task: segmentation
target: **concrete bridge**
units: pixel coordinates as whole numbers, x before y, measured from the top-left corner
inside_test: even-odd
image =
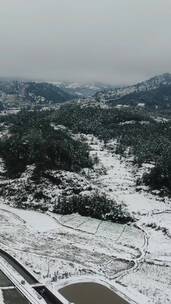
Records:
[[[38,282],[36,278],[16,260],[8,253],[4,249],[0,249],[0,270],[8,279],[11,284],[11,286],[6,287],[2,287],[1,290],[10,290],[15,289],[26,299],[26,303],[35,304],[70,304],[61,294],[57,292],[53,293],[45,285]],[[19,304],[12,301],[11,304]]]

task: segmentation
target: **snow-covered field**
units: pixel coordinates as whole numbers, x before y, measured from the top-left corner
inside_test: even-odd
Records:
[[[136,170],[129,161],[122,160],[96,139],[89,135],[88,139],[91,144],[91,155],[97,155],[100,161],[96,166],[95,172],[89,172],[89,177],[94,185],[103,189],[110,198],[114,198],[117,202],[125,204],[127,208],[135,217],[137,221],[130,225],[124,225],[92,219],[75,214],[66,216],[56,215],[49,212],[45,214],[37,212],[20,210],[5,205],[3,200],[0,204],[0,242],[4,248],[22,262],[29,270],[35,274],[40,281],[46,283],[56,291],[68,282],[91,279],[92,280],[99,279],[127,295],[138,303],[146,303],[167,304],[171,302],[171,203],[167,198],[163,200],[143,190],[136,191]]]

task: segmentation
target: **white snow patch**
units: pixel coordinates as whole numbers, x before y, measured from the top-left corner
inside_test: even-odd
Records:
[[[26,222],[27,226],[32,229],[36,231],[43,232],[45,232],[58,229],[57,228],[57,225],[53,218],[52,218],[45,214],[39,212],[20,209],[10,207],[1,203],[0,206],[1,207],[5,210],[9,211],[17,215]]]

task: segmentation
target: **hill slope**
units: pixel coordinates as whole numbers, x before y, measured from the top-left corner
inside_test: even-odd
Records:
[[[42,105],[55,104],[65,102],[71,100],[75,98],[75,96],[71,94],[64,89],[60,88],[55,85],[47,83],[29,82],[9,80],[0,80],[0,101],[6,108],[17,107],[28,106],[36,104],[37,105]]]
[[[165,73],[165,74],[154,77],[146,81],[130,86],[121,88],[117,88],[113,90],[105,91],[96,94],[96,97],[98,100],[110,102],[116,104],[120,103],[121,104],[133,104],[144,103],[147,105],[156,105],[165,106],[171,104],[171,74],[167,73]]]

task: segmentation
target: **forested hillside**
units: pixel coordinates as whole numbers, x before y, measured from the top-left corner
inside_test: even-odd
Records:
[[[44,211],[51,210],[55,212],[63,214],[78,213],[85,216],[91,216],[100,219],[123,223],[133,220],[121,204],[117,204],[115,200],[108,198],[103,190],[92,184],[90,180],[85,177],[84,169],[93,171],[93,166],[99,159],[90,157],[89,148],[83,137],[74,135],[69,129],[60,124],[60,116],[63,112],[49,111],[34,111],[22,111],[16,115],[5,116],[1,117],[1,127],[0,156],[3,162],[4,168],[0,175],[1,182],[3,185],[0,190],[0,194],[2,197],[12,201],[17,207],[39,209]]]
[[[160,88],[154,89],[148,92],[147,91],[137,92],[131,93],[120,98],[119,100],[119,104],[131,105],[135,105],[134,106],[140,103],[143,103],[147,107],[155,110],[157,106],[159,109],[170,108],[171,108],[171,85],[167,86],[161,86]],[[117,101],[110,99],[110,103],[113,104],[118,103],[118,99]]]
[[[49,113],[43,112],[28,112],[24,111],[7,119],[10,123],[9,131],[8,135],[3,137],[0,142],[0,154],[4,161],[7,170],[7,174],[11,177],[19,176],[26,168],[29,165],[35,164],[36,168],[36,174],[41,175],[42,172],[48,169],[60,169],[72,171],[78,171],[84,167],[91,167],[92,163],[89,157],[88,146],[80,141],[73,139],[70,133],[63,129],[58,129],[56,130],[54,126],[50,124],[51,121]]]
[[[59,103],[63,102],[68,101],[74,98],[75,96],[69,93],[64,89],[62,89],[58,87],[55,85],[47,83],[43,83],[29,82],[30,83],[26,83],[26,93],[30,98],[34,100],[37,97],[43,98],[43,102],[46,101],[48,101],[52,103]]]
[[[139,166],[146,162],[154,164],[154,167],[149,174],[144,176],[144,182],[154,188],[171,191],[171,122],[163,120],[155,119],[152,114],[148,114],[144,110],[140,110],[136,108],[120,109],[113,108],[105,109],[98,107],[88,107],[71,106],[67,107],[62,107],[58,112],[54,113],[54,117],[53,120],[66,126],[76,132],[88,133],[93,134],[106,141],[112,139],[117,139],[117,144],[116,153],[123,155],[126,153],[134,156],[134,163],[139,165]]]
[[[0,107],[0,111],[4,109],[5,110],[9,110],[14,108],[19,110],[22,108],[28,109],[33,108],[42,108],[46,106],[54,106],[61,103],[74,99],[75,95],[70,94],[65,88],[59,88],[58,86],[44,82],[33,82],[35,81],[29,82],[25,81],[5,80],[0,80],[0,102],[4,108]]]
[[[111,90],[106,90],[102,92],[98,92],[96,95],[96,100],[106,102],[112,105],[118,105],[116,104],[125,105],[129,105],[133,106],[143,104],[145,108],[152,109],[163,109],[167,108],[167,109],[171,107],[171,74],[166,73],[161,75],[154,77],[146,81],[135,84],[135,85],[118,88]]]

